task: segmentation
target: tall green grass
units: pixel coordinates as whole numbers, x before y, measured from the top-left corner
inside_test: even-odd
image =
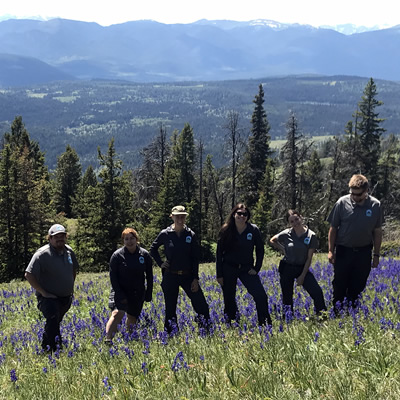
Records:
[[[109,316],[107,303],[110,285],[107,274],[81,274],[77,277],[74,304],[62,323],[64,346],[62,351],[52,354],[41,353],[40,340],[44,322],[36,306],[35,296],[26,282],[14,282],[0,285],[0,399],[265,399],[400,399],[400,335],[398,278],[400,269],[399,262],[391,259],[383,260],[378,269],[372,273],[359,313],[345,313],[337,318],[328,318],[323,322],[316,321],[309,306],[309,296],[301,290],[295,290],[296,311],[294,320],[286,321],[279,311],[280,292],[275,260],[267,259],[261,277],[269,295],[273,321],[272,332],[265,328],[259,329],[254,323],[254,304],[242,287],[238,286],[238,305],[245,315],[236,326],[228,327],[222,320],[223,306],[222,295],[216,282],[212,265],[201,265],[201,283],[211,310],[217,318],[214,332],[209,337],[199,334],[191,307],[186,296],[181,293],[179,305],[180,316],[188,319],[177,336],[168,339],[162,334],[164,304],[157,271],[152,303],[145,303],[142,323],[131,336],[122,324],[111,348],[103,344],[105,324]],[[323,286],[327,300],[329,300],[332,274],[322,257],[314,266],[315,273]]]

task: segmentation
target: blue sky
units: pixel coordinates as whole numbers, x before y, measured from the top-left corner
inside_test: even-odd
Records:
[[[375,27],[388,27],[400,24],[400,15],[397,10],[397,0],[337,0],[333,1],[319,0],[199,0],[113,0],[109,1],[97,0],[70,0],[66,1],[54,0],[6,0],[0,2],[0,19],[7,17],[35,17],[50,18],[59,17],[69,19],[96,22],[102,25],[109,25],[133,20],[150,19],[165,23],[188,23],[203,19],[221,19],[241,21],[247,21],[257,19],[269,19],[284,23],[292,23],[309,24],[314,26],[329,25],[336,25],[350,23],[358,26]]]

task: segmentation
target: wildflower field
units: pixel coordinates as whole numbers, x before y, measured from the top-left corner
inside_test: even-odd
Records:
[[[178,320],[180,332],[169,338],[163,330],[164,303],[160,283],[160,271],[156,269],[153,301],[145,304],[139,326],[130,335],[122,324],[111,348],[104,344],[105,326],[109,316],[107,305],[110,286],[107,273],[77,275],[74,301],[62,324],[63,349],[52,354],[42,352],[40,342],[44,321],[37,309],[34,292],[25,281],[0,285],[0,399],[287,399],[400,399],[400,299],[399,295],[400,261],[393,258],[384,258],[377,269],[372,270],[360,309],[334,318],[330,305],[327,319],[321,323],[313,319],[312,301],[303,289],[295,289],[295,314],[282,315],[281,295],[276,263],[266,258],[260,275],[268,294],[273,325],[272,330],[258,327],[254,303],[243,287],[238,285],[237,298],[242,317],[239,323],[229,327],[224,321],[222,294],[215,278],[214,265],[201,265],[201,284],[209,304],[213,326],[209,336],[198,329],[189,299],[182,292],[179,298]],[[327,305],[331,302],[333,270],[324,256],[311,267],[323,289]]]

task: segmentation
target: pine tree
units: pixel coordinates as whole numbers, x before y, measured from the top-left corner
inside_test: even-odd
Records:
[[[251,120],[252,127],[248,142],[248,146],[244,156],[240,177],[240,185],[243,197],[247,206],[251,209],[256,205],[259,197],[259,187],[264,174],[268,159],[271,155],[270,146],[270,138],[269,134],[270,128],[267,118],[267,115],[263,105],[264,103],[264,92],[262,84],[260,84],[258,93],[253,101],[255,105]]]
[[[361,157],[360,161],[361,167],[361,173],[368,177],[372,185],[376,184],[378,179],[378,163],[380,152],[380,144],[381,134],[386,130],[380,126],[384,120],[379,117],[379,113],[375,110],[384,103],[376,99],[378,93],[376,85],[373,79],[371,78],[365,87],[362,98],[358,105],[358,110],[356,113],[357,121],[356,130],[357,128],[357,133],[360,137],[361,153]]]
[[[254,214],[253,221],[260,229],[264,242],[271,232],[271,228],[274,226],[271,226],[272,212],[273,206],[275,201],[274,186],[274,181],[275,175],[274,166],[272,160],[268,160],[266,168],[262,182],[260,186],[261,187],[259,199],[254,210]]]
[[[110,140],[107,153],[103,154],[98,147],[98,157],[100,165],[99,177],[101,181],[95,186],[90,186],[86,189],[81,204],[83,218],[79,219],[78,231],[76,239],[77,247],[83,270],[97,271],[106,269],[112,253],[119,247],[122,229],[134,221],[134,209],[131,173],[122,171],[122,163],[115,152],[114,139]]]
[[[72,207],[75,197],[77,193],[82,173],[79,158],[75,150],[69,145],[67,145],[65,153],[58,157],[57,166],[55,173],[55,189],[54,193],[55,201],[55,205],[57,213],[64,213],[67,218],[74,217]]]
[[[230,160],[230,170],[231,192],[231,206],[232,208],[236,205],[237,190],[236,186],[237,186],[238,171],[241,153],[244,145],[242,138],[242,130],[239,125],[239,113],[235,111],[229,111],[227,117],[227,122],[224,127],[226,131],[226,135],[227,148]]]
[[[4,135],[4,146],[0,156],[0,232],[0,254],[1,280],[7,280],[18,278],[23,278],[23,273],[32,255],[39,245],[44,244],[44,233],[48,228],[50,216],[49,211],[49,178],[47,170],[44,164],[44,156],[37,143],[30,140],[29,134],[25,128],[21,117],[16,117],[11,126],[11,132]]]
[[[287,139],[280,152],[280,160],[282,164],[282,172],[277,182],[276,189],[279,194],[279,205],[277,205],[276,210],[281,215],[288,209],[298,209],[301,213],[302,199],[302,191],[300,174],[302,166],[306,159],[310,148],[312,144],[307,144],[298,127],[298,122],[295,114],[291,112],[286,125]]]
[[[143,161],[141,166],[134,172],[134,182],[138,202],[144,210],[148,210],[159,192],[161,187],[167,162],[170,156],[171,148],[170,144],[167,139],[167,132],[165,127],[161,124],[159,131],[159,133],[149,145],[142,149],[141,154]]]

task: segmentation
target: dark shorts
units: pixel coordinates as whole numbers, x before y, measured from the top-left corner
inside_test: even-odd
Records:
[[[109,302],[109,307],[112,311],[117,310],[124,311],[130,315],[138,318],[142,310],[144,302],[145,292],[135,292],[128,297],[126,303],[122,303],[121,299],[116,298],[113,294],[110,295]]]

